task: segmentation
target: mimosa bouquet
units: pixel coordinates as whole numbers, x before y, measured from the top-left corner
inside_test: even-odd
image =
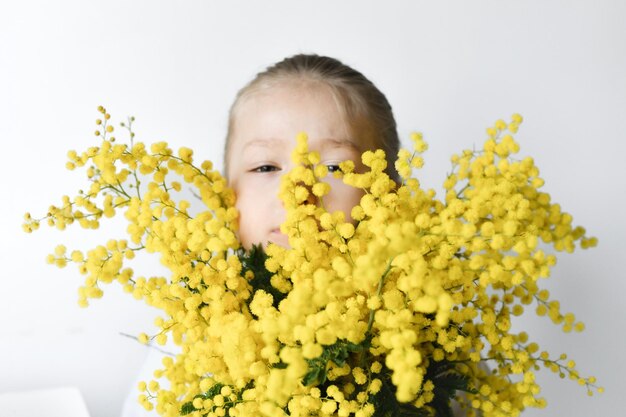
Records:
[[[425,191],[411,172],[423,165],[422,153],[428,148],[420,134],[412,134],[413,150],[400,150],[395,165],[402,182],[393,181],[385,172],[386,160],[382,150],[364,152],[361,159],[368,171],[355,173],[353,161],[341,162],[339,171],[330,173],[317,154],[308,150],[306,134],[299,135],[292,157],[298,166],[283,177],[280,195],[288,214],[281,229],[289,238],[289,248],[271,244],[245,251],[238,240],[235,195],[209,161],[195,164],[191,149],[182,148],[175,152],[164,142],[147,145],[133,142],[132,117],[123,125],[130,131],[130,144],[116,143],[109,114],[101,107],[102,118],[97,120],[100,145],[80,153],[69,151],[68,169],[85,167],[90,186],[74,198],[66,197],[41,220],[26,214],[25,230],[36,230],[42,220],[61,229],[73,223],[95,230],[104,219],[122,213],[128,222],[127,236],[83,252],[59,246],[47,261],[61,267],[73,261],[85,277],[78,303],[86,307],[89,298],[101,298],[103,285],[116,281],[135,297],[163,311],[154,329],[138,336],[141,341],[165,344],[169,338],[180,347],[180,354],[163,359],[163,368],[155,370],[155,380],[142,384],[141,403],[163,416],[452,416],[455,401],[467,416],[515,416],[527,407],[544,407],[534,373],[543,366],[592,390],[599,390],[593,377],[582,377],[571,360],[542,351],[526,332],[512,332],[512,319],[534,309],[567,332],[585,327],[570,313],[565,314],[540,284],[557,260],[553,253],[594,246],[596,241],[540,189],[544,183],[532,158],[515,159],[520,147],[513,138],[523,118],[514,114],[510,123],[499,120],[489,129],[481,151],[466,150],[452,157],[453,170],[444,181],[445,199],[438,199],[433,190]],[[347,222],[343,212],[327,212],[322,202],[330,187],[324,180],[330,174],[363,191],[363,196]],[[145,278],[127,266],[139,250],[155,254],[169,271],[167,276]],[[182,198],[183,183],[194,190],[203,207],[199,213],[191,215],[191,202]]]

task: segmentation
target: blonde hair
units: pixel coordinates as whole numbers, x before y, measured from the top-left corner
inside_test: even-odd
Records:
[[[350,127],[353,135],[358,137],[357,126],[364,126],[366,130],[358,133],[370,135],[375,148],[384,150],[387,157],[387,174],[393,179],[397,181],[399,177],[394,164],[400,145],[396,122],[390,105],[384,94],[368,79],[361,73],[334,58],[312,54],[299,54],[287,58],[265,69],[239,91],[230,109],[224,156],[225,173],[228,173],[228,155],[238,107],[244,101],[259,91],[275,86],[281,82],[292,81],[304,83],[318,83],[328,87],[336,101],[344,119]]]

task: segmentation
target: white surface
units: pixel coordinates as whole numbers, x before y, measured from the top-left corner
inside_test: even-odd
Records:
[[[134,390],[134,380],[147,350],[117,333],[149,332],[154,314],[112,285],[87,311],[74,304],[81,278],[74,269],[57,270],[43,261],[58,242],[70,247],[94,245],[110,235],[122,236],[123,228],[118,223],[104,233],[44,230],[30,236],[20,232],[22,212],[42,213],[63,194],[71,194],[84,184],[79,175],[64,170],[66,150],[91,146],[97,104],[106,105],[116,120],[135,114],[139,141],[165,140],[194,148],[199,156],[220,162],[228,108],[237,90],[261,68],[300,50],[336,56],[364,73],[385,92],[394,109],[403,139],[412,130],[421,130],[430,144],[422,182],[439,190],[451,153],[482,142],[486,126],[517,111],[526,117],[518,135],[523,155],[533,155],[546,181],[545,189],[601,242],[599,248],[562,258],[547,285],[566,311],[573,311],[588,325],[584,334],[562,335],[548,321],[531,317],[523,321],[536,341],[555,353],[568,352],[583,373],[595,374],[608,391],[590,399],[576,384],[542,371],[539,378],[549,402],[548,410],[530,410],[525,417],[615,415],[622,409],[626,365],[622,358],[626,340],[623,304],[626,282],[623,266],[626,194],[626,131],[626,2],[619,0],[430,1],[400,0],[389,2],[356,0],[254,1],[130,1],[0,1],[0,141],[3,157],[0,170],[0,391],[33,389],[59,384],[79,386],[93,417],[118,417],[126,394]],[[138,268],[148,275],[157,273],[154,261],[143,260]]]
[[[143,381],[147,382],[153,378],[153,370],[162,368],[162,359],[172,353],[179,351],[179,348],[170,342],[164,347],[159,347],[150,349],[140,370],[136,377],[137,381]],[[125,400],[121,415],[121,417],[145,417],[156,416],[157,414],[154,410],[148,411],[139,403],[137,399],[138,395],[143,393],[138,391],[136,387],[133,388]],[[160,383],[162,388],[166,388],[170,385],[165,380]]]
[[[74,387],[62,387],[50,389],[21,392],[0,393],[0,416],[5,417],[90,417],[82,396],[79,390]]]

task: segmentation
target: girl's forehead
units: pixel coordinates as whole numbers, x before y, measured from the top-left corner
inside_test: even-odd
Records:
[[[296,143],[296,138],[272,137],[265,138],[263,137],[258,137],[247,140],[243,145],[241,150],[246,151],[251,151],[257,149],[284,150],[291,149]],[[356,151],[360,151],[358,147],[351,137],[315,137],[308,139],[309,147],[315,150],[319,150],[324,151],[336,149],[347,149]]]
[[[355,155],[378,147],[366,120],[353,120],[348,118],[344,100],[337,96],[329,86],[322,83],[299,83],[288,82],[276,84],[255,90],[243,96],[231,115],[231,130],[225,160],[227,167],[235,160],[252,153],[259,155],[284,149],[286,155],[295,147],[297,134],[303,132],[308,135],[310,150],[323,152],[337,150],[345,150]]]
[[[336,142],[343,141],[353,142],[352,137],[353,126],[345,120],[345,112],[341,111],[341,105],[328,89],[317,89],[303,88],[288,85],[256,92],[240,104],[233,116],[233,134],[231,140],[237,143],[238,148],[255,144],[262,145],[280,140],[287,142],[294,142],[297,134],[301,132],[307,133],[311,141],[319,139],[330,139],[329,146]]]
[[[270,84],[260,87],[251,91],[242,97],[238,106],[239,111],[252,108],[257,111],[261,109],[266,109],[282,105],[291,105],[305,102],[309,106],[313,104],[327,105],[329,102],[333,102],[337,108],[341,105],[338,97],[334,94],[332,89],[327,85],[319,82],[315,83],[298,83],[291,81]]]

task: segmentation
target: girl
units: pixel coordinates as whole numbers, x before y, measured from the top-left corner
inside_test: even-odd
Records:
[[[394,165],[400,145],[396,125],[391,106],[382,92],[361,73],[333,58],[324,56],[299,54],[285,59],[267,68],[239,91],[230,110],[224,157],[225,175],[237,196],[236,206],[239,211],[239,238],[244,248],[248,249],[254,244],[266,245],[269,241],[287,247],[287,236],[279,230],[285,218],[285,211],[278,197],[281,175],[292,169],[291,152],[294,147],[296,135],[300,132],[307,133],[309,150],[319,152],[322,163],[327,165],[329,172],[338,170],[340,161],[353,160],[357,172],[362,171],[361,154],[368,150],[384,149],[387,160],[386,173],[397,182],[401,182]],[[329,175],[325,180],[331,185],[331,192],[323,198],[324,207],[330,212],[341,210],[349,220],[352,207],[359,203],[363,192]],[[455,416],[464,415],[455,401],[453,407]]]

